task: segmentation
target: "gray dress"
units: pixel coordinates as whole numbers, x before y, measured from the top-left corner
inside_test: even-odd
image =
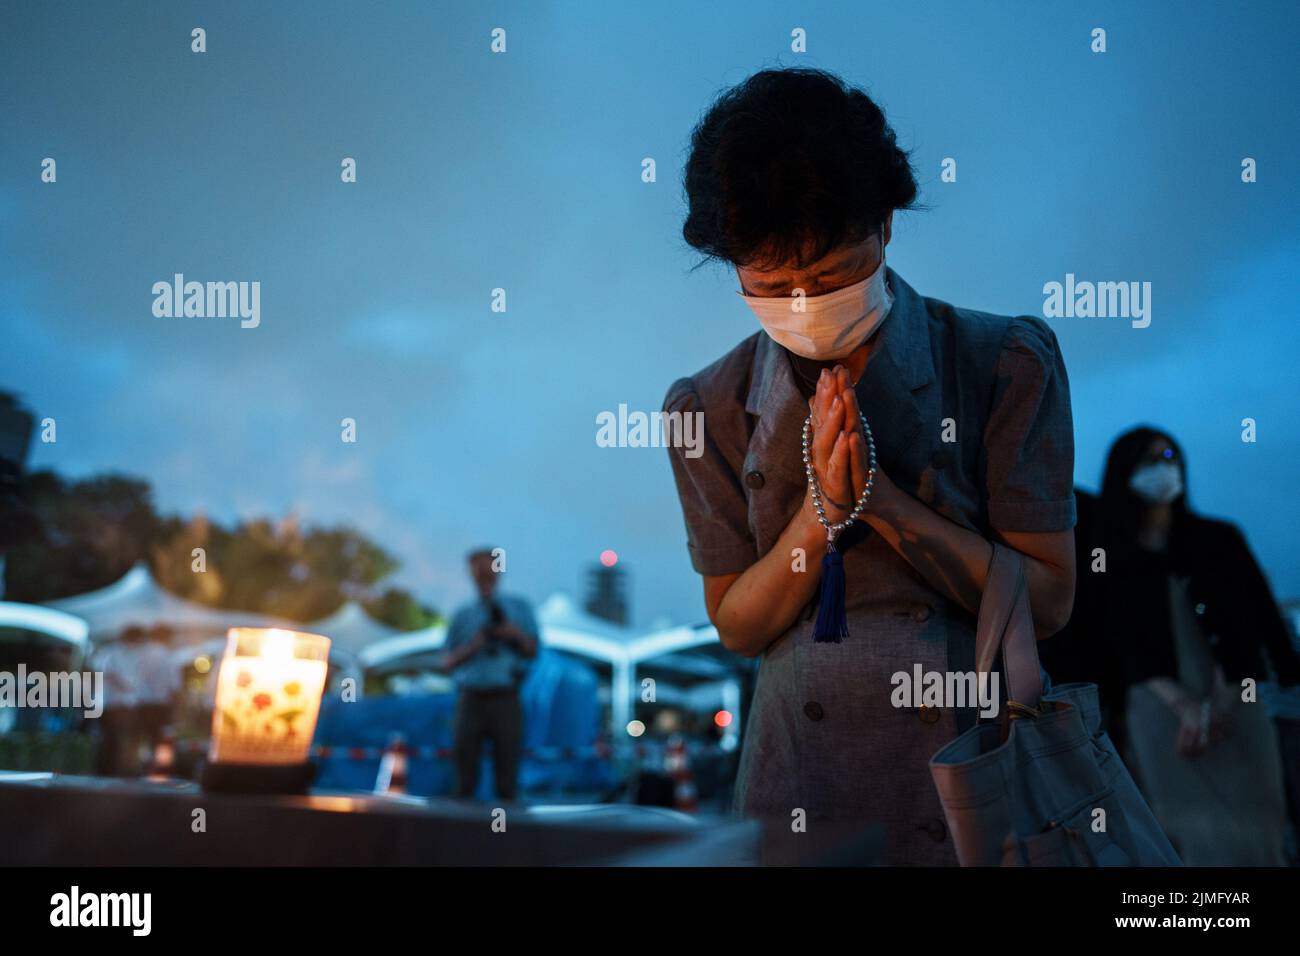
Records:
[[[820,821],[874,821],[885,826],[887,863],[896,864],[956,864],[928,767],[929,757],[975,719],[973,710],[893,708],[891,675],[920,663],[925,671],[974,670],[974,617],[936,591],[872,529],[857,523],[841,539],[847,583],[846,603],[850,636],[841,644],[812,642],[816,597],[792,626],[764,650],[745,732],[736,786],[735,808],[742,814],[790,818],[801,808],[811,829]],[[1072,421],[1066,372],[1053,331],[1037,317],[1008,318],[961,309],[921,296],[888,269],[894,304],[878,333],[882,338],[857,386],[858,401],[874,432],[881,467],[897,486],[954,522],[980,533],[1064,531],[1074,526]],[[703,371],[674,383],[665,399],[665,412],[704,412],[705,440],[700,458],[673,447],[669,453],[686,523],[688,553],[696,572],[708,576],[740,573],[770,550],[801,504],[805,489],[799,437],[808,402],[797,389],[788,353],[760,330]],[[945,419],[955,422],[956,441],[944,442]]]

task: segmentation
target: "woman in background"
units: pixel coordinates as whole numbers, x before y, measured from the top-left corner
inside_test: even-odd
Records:
[[[1276,733],[1262,703],[1244,692],[1243,680],[1267,681],[1270,663],[1284,686],[1298,682],[1300,666],[1271,592],[1240,531],[1231,524],[1198,516],[1187,507],[1185,461],[1173,437],[1150,427],[1138,427],[1117,438],[1110,450],[1098,509],[1080,549],[1091,559],[1078,570],[1091,581],[1077,593],[1088,606],[1076,608],[1075,630],[1091,633],[1105,661],[1101,679],[1111,706],[1111,731],[1166,831],[1186,865],[1284,865],[1285,801]],[[1105,549],[1106,572],[1095,572],[1091,557],[1097,547]]]

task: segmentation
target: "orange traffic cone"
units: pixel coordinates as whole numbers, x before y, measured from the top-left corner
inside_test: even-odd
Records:
[[[675,735],[668,743],[665,753],[664,769],[673,781],[674,803],[675,809],[688,813],[695,812],[698,806],[698,793],[689,766],[689,760],[684,739]]]
[[[382,756],[375,787],[375,793],[405,794],[407,790],[408,754],[404,739],[399,735],[394,735]]]

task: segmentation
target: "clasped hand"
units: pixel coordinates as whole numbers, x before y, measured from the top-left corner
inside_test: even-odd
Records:
[[[837,523],[846,519],[866,485],[869,471],[869,456],[856,396],[847,371],[843,366],[838,365],[830,370],[823,369],[818,381],[815,395],[809,400],[812,434],[810,445],[810,458],[818,481],[827,522]],[[878,467],[873,493],[879,488],[882,478]],[[810,488],[806,497],[807,507],[813,508]]]

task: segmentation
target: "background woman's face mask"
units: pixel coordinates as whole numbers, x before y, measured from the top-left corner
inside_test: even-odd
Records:
[[[795,354],[814,360],[830,360],[844,357],[863,343],[886,317],[893,303],[886,281],[885,259],[882,251],[880,264],[871,275],[857,283],[824,295],[807,297],[759,297],[740,294],[772,339]],[[803,311],[795,311],[801,305]]]
[[[1182,476],[1178,465],[1172,462],[1157,462],[1140,467],[1134,471],[1129,483],[1129,488],[1142,499],[1152,504],[1167,504],[1177,498],[1183,491]]]

